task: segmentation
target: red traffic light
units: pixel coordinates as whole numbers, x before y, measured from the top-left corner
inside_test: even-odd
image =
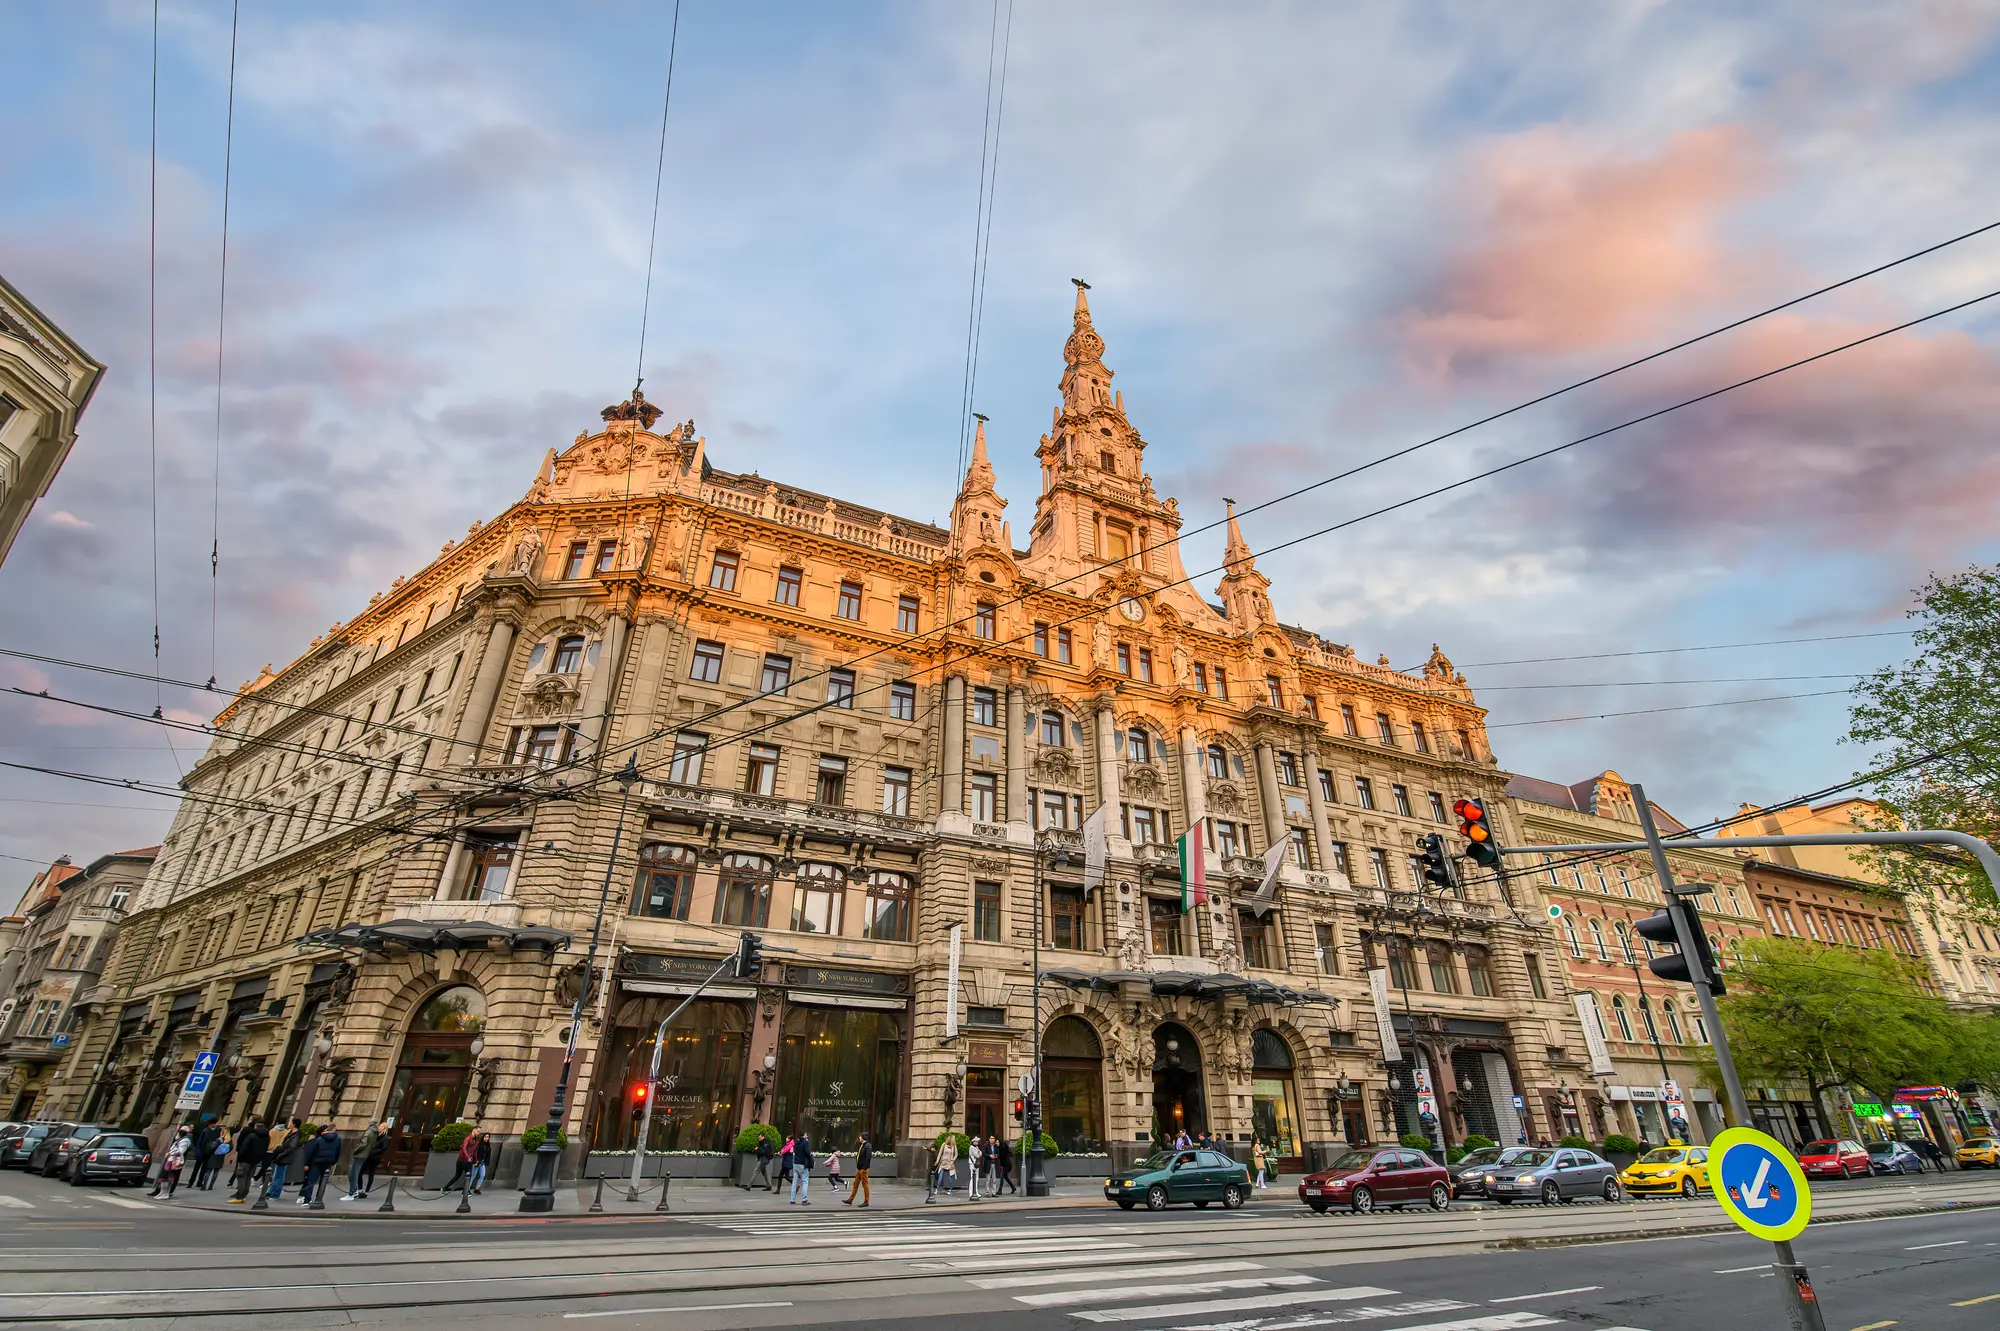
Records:
[[[642,1083],[633,1087],[632,1095],[635,1102],[644,1102],[648,1095],[648,1087]]]

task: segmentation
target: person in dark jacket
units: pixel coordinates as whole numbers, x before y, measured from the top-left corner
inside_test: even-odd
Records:
[[[362,1186],[363,1175],[369,1168],[368,1161],[371,1152],[375,1151],[382,1135],[378,1123],[371,1119],[358,1141],[351,1159],[349,1175],[349,1192],[342,1200],[359,1200],[367,1196]]]
[[[758,1163],[756,1170],[751,1179],[744,1186],[747,1191],[761,1180],[771,1192],[777,1190],[777,1185],[770,1175],[770,1167],[776,1155],[770,1136],[760,1133],[757,1139],[755,1154]]]
[[[873,1153],[872,1139],[870,1133],[862,1132],[856,1156],[856,1173],[844,1204],[853,1205],[856,1193],[861,1197],[860,1205],[865,1208],[870,1205],[870,1194],[869,1179]]]
[[[252,1118],[237,1136],[235,1188],[228,1204],[244,1204],[256,1177],[264,1167],[269,1155],[270,1145],[270,1134],[260,1118]]]
[[[299,1157],[304,1145],[302,1138],[302,1120],[295,1115],[270,1150],[269,1157],[271,1180],[267,1195],[274,1200],[281,1198],[288,1172],[299,1167]]]
[[[309,1204],[321,1196],[326,1178],[337,1162],[342,1148],[342,1139],[336,1128],[330,1124],[321,1128],[307,1145],[303,1155],[307,1171],[306,1180],[299,1199],[301,1204]]]
[[[999,1136],[994,1143],[994,1150],[997,1155],[996,1167],[999,1184],[1006,1190],[1018,1193],[1020,1189],[1012,1177],[1015,1160],[1015,1155],[1012,1145],[1004,1136]]]
[[[213,1116],[204,1116],[194,1134],[193,1141],[188,1153],[187,1168],[191,1173],[194,1188],[201,1189],[205,1177],[209,1171],[212,1158],[221,1136],[220,1124]]]
[[[792,1156],[792,1194],[790,1200],[794,1204],[809,1205],[809,1183],[814,1161],[810,1141],[806,1132],[801,1131],[794,1140]]]

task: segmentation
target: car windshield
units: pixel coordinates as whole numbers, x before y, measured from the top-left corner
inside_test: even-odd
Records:
[[[1467,1153],[1459,1162],[1463,1166],[1482,1166],[1500,1162],[1504,1159],[1506,1152],[1504,1148],[1481,1148]]]
[[[1990,1149],[1996,1144],[1991,1138],[1975,1138],[1967,1140],[1963,1145],[1968,1148],[1981,1149]]]
[[[1155,1152],[1137,1161],[1133,1168],[1135,1172],[1142,1172],[1167,1169],[1175,1158],[1174,1152]]]
[[[1641,1158],[1640,1163],[1663,1164],[1680,1163],[1684,1161],[1686,1153],[1685,1148],[1660,1148],[1649,1152]]]
[[[1879,1141],[1870,1143],[1867,1148],[1868,1152],[1872,1155],[1884,1155],[1893,1154],[1897,1148],[1897,1143]]]
[[[1533,1168],[1548,1164],[1554,1158],[1554,1152],[1549,1150],[1534,1150],[1525,1153],[1508,1162],[1512,1166],[1524,1168]]]
[[[120,1134],[106,1134],[96,1139],[92,1145],[101,1149],[144,1150],[149,1146],[145,1139],[134,1135]]]
[[[1825,1155],[1837,1153],[1838,1143],[1831,1140],[1821,1140],[1807,1143],[1800,1151],[1800,1155]]]
[[[1332,1170],[1353,1170],[1367,1168],[1374,1160],[1374,1153],[1369,1151],[1348,1151],[1335,1160],[1327,1167]]]
[[[24,1140],[38,1139],[47,1135],[50,1130],[47,1126],[36,1126],[28,1128],[23,1136]]]

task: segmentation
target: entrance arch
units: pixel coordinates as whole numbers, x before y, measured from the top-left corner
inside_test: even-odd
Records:
[[[422,1174],[436,1129],[457,1119],[464,1107],[474,1060],[473,1044],[483,1031],[486,1009],[483,995],[469,985],[453,985],[437,992],[419,1006],[408,1029],[383,1115],[393,1123],[383,1171],[395,1174]]]
[[[1154,1031],[1154,1139],[1156,1144],[1169,1143],[1183,1130],[1193,1138],[1208,1129],[1205,1105],[1200,1047],[1189,1029],[1176,1022],[1164,1022]]]
[[[1254,1134],[1280,1157],[1280,1168],[1287,1172],[1303,1169],[1303,1154],[1293,1052],[1284,1037],[1270,1028],[1258,1028],[1252,1032],[1252,1117]]]
[[[1059,1149],[1067,1154],[1103,1151],[1106,1129],[1103,1092],[1102,1045],[1094,1029],[1081,1017],[1066,1015],[1053,1020],[1044,1032],[1042,1044],[1044,1132],[1055,1139]]]

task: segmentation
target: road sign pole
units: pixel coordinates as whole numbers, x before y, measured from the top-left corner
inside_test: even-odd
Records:
[[[1805,1267],[1798,1263],[1789,1240],[1776,1240],[1773,1244],[1790,1331],[1825,1331],[1825,1324]],[[1737,1125],[1750,1127],[1749,1105],[1732,1058],[1713,992],[1711,976],[1697,974],[1693,985]],[[1661,889],[1671,903],[1693,904],[1676,891],[1668,857],[1642,786],[1635,783],[1632,787],[1634,802]],[[1679,910],[1674,914],[1682,955],[1699,966],[1699,955]],[[1720,1191],[1721,1162],[1718,1158],[1712,1176],[1712,1185]]]

